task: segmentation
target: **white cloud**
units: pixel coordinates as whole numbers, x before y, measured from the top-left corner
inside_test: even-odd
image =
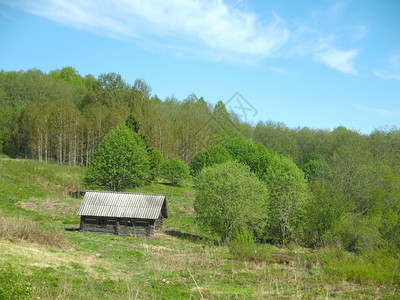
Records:
[[[354,66],[354,58],[358,55],[359,51],[356,49],[345,51],[333,48],[328,49],[320,51],[315,54],[315,59],[324,63],[328,66],[332,68],[336,69],[342,72],[354,75],[357,75],[357,72]]]
[[[227,57],[234,55],[264,58],[273,55],[286,43],[290,35],[289,31],[277,15],[273,15],[270,22],[266,23],[253,13],[241,11],[229,6],[221,0],[204,1],[198,0],[150,0],[132,1],[128,0],[102,1],[88,0],[84,1],[68,0],[43,0],[39,1],[27,0],[20,0],[12,3],[27,11],[75,28],[82,29],[119,39],[142,40],[151,39],[153,42],[158,39],[168,41],[168,47],[184,49],[188,48],[198,53],[207,53],[214,52],[222,58],[226,52]]]
[[[344,73],[354,75],[358,74],[356,67],[355,60],[360,52],[359,48],[353,45],[365,38],[368,34],[368,27],[364,24],[360,23],[354,24],[342,23],[341,20],[351,2],[350,0],[339,0],[333,1],[331,6],[322,10],[314,10],[311,14],[311,18],[303,22],[297,22],[296,30],[292,30],[292,38],[290,42],[292,45],[290,52],[295,55],[310,55],[317,61],[324,64],[329,67]]]
[[[180,57],[206,57],[207,59],[243,62],[247,64],[256,64],[262,59],[276,57],[310,56],[331,68],[348,74],[357,75],[354,61],[360,51],[351,47],[347,51],[338,45],[342,37],[337,34],[335,26],[332,31],[321,29],[322,24],[336,23],[349,3],[347,0],[337,1],[324,11],[315,12],[312,18],[316,23],[309,25],[310,20],[303,22],[285,22],[276,14],[271,13],[269,21],[254,12],[250,12],[241,6],[234,6],[223,0],[89,0],[4,0],[10,5],[76,29],[89,31],[104,36],[131,41],[149,48],[155,47],[168,50]],[[364,38],[369,32],[364,25],[349,26],[348,34],[355,41]],[[273,72],[283,73],[287,72],[271,68]]]

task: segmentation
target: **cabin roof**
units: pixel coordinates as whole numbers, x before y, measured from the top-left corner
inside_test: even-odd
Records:
[[[79,210],[77,214],[82,216],[94,216],[107,217],[128,218],[151,219],[156,219],[160,216],[160,212],[162,212],[163,217],[167,218],[166,195],[156,194],[133,193],[121,192],[89,191],[87,191],[83,199]]]

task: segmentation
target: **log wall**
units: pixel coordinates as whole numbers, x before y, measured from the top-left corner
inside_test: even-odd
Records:
[[[154,224],[155,226],[155,232],[162,232],[163,228],[164,221],[163,221],[164,219],[161,213],[160,214],[160,215],[158,219],[156,219]]]
[[[99,233],[105,233],[117,235],[128,236],[152,236],[156,232],[161,231],[163,226],[163,220],[162,216],[156,220],[142,219],[129,219],[109,218],[103,217],[81,216],[81,221],[80,230],[83,231]]]

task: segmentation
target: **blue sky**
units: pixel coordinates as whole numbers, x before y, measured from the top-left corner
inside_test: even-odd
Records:
[[[235,92],[239,92],[251,106],[246,115],[248,121],[255,124],[258,120],[283,122],[290,127],[305,127],[327,129],[343,126],[368,134],[375,128],[400,126],[400,1],[392,0],[314,1],[286,1],[272,0],[257,1],[137,0],[106,1],[42,0],[0,0],[0,68],[7,71],[37,68],[45,72],[66,66],[73,66],[82,76],[113,72],[119,73],[125,81],[131,84],[138,78],[142,78],[152,86],[152,94],[164,99],[172,95],[181,100],[193,93],[214,104],[219,100],[228,101]],[[234,111],[245,118],[238,105],[231,105]]]

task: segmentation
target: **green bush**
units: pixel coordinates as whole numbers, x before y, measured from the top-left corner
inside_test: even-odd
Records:
[[[237,242],[243,243],[254,244],[255,239],[253,231],[247,228],[240,228],[236,230],[235,230],[233,234],[233,240]]]
[[[380,220],[373,217],[362,216],[361,214],[348,214],[337,221],[327,235],[327,243],[341,246],[346,250],[356,252],[356,253],[373,251],[376,247],[380,245],[381,239],[379,229]]]
[[[265,227],[268,217],[267,203],[268,199],[268,192],[264,184],[251,172],[247,166],[232,161],[210,167],[205,167],[196,178],[195,184],[196,192],[196,198],[194,203],[194,207],[197,217],[201,224],[210,229],[215,233],[219,235],[222,241],[231,240],[235,230],[246,227],[256,232],[261,232]]]
[[[346,251],[340,247],[329,247],[321,250],[317,255],[317,260],[318,260],[323,272],[322,276],[326,281],[333,282],[341,282],[345,280],[354,282],[360,284],[377,284],[400,285],[400,255],[399,250],[388,248],[379,249],[363,254],[358,254]]]
[[[277,154],[262,145],[256,144],[249,140],[242,138],[237,138],[232,140],[225,146],[235,161],[242,163],[248,166],[253,173],[264,183],[270,194],[267,204],[270,214],[268,223],[263,234],[263,239],[273,240],[282,243],[290,242],[294,238],[300,235],[301,228],[299,228],[300,222],[300,218],[304,206],[308,199],[309,192],[307,182],[304,177],[304,173],[295,165],[291,158]]]
[[[246,229],[241,228],[241,229],[235,231],[233,235],[233,239],[229,245],[229,250],[236,259],[248,261],[263,262],[272,261],[271,255],[273,251],[272,246],[268,245],[258,245],[254,243],[255,239],[253,231]]]
[[[189,168],[184,162],[177,158],[172,158],[162,164],[160,170],[161,176],[166,179],[171,181],[172,185],[175,186],[182,184],[183,180],[188,179],[190,176],[190,172]]]
[[[204,149],[198,152],[191,162],[190,164],[191,172],[192,176],[196,176],[203,168],[226,162],[232,160],[232,157],[226,148],[220,145],[214,145],[206,149]]]

